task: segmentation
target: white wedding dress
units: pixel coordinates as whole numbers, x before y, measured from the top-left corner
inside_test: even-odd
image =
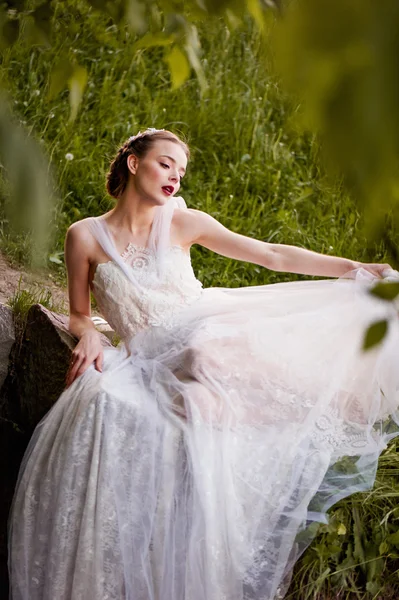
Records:
[[[130,244],[120,258],[102,219],[92,219],[89,225],[111,260],[98,266],[94,278],[95,297],[106,319],[124,340],[120,348],[105,348],[103,374],[91,367],[66,390],[36,428],[22,464],[10,518],[10,576],[12,600],[270,600],[283,597],[293,564],[311,539],[312,521],[326,521],[326,510],[341,497],[372,487],[379,453],[399,430],[399,326],[393,305],[369,295],[370,281],[357,272],[357,280],[328,280],[284,283],[235,289],[217,288],[204,289],[193,273],[189,256],[182,248],[167,244],[171,210],[153,225],[155,245],[143,249]],[[364,332],[371,323],[386,318],[392,320],[384,342],[366,353],[361,350]]]

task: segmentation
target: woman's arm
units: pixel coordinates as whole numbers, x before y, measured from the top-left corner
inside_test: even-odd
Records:
[[[321,254],[294,246],[282,244],[273,244],[250,238],[230,231],[215,219],[205,212],[190,209],[181,212],[180,218],[185,231],[192,243],[197,243],[217,253],[227,257],[254,263],[272,270],[309,275],[329,277],[340,277],[353,270],[362,267],[378,277],[381,277],[384,270],[391,267],[387,264],[367,264],[339,257]]]
[[[89,276],[90,263],[89,256],[90,248],[93,243],[87,228],[79,222],[71,226],[68,230],[65,242],[65,256],[68,278],[68,286],[70,310],[69,331],[80,340],[72,353],[71,365],[67,375],[66,383],[67,387],[94,362],[97,370],[102,371],[103,352],[99,334],[91,319]]]

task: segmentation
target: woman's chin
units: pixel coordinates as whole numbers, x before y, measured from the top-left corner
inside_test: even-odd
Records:
[[[154,204],[159,205],[164,205],[174,196],[165,194],[162,193],[161,195],[154,198]]]

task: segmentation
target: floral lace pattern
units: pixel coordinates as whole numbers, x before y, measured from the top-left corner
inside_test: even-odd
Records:
[[[140,331],[149,327],[162,327],[168,329],[173,328],[179,315],[183,309],[200,298],[202,291],[202,283],[196,279],[192,269],[190,257],[180,246],[171,246],[166,254],[163,275],[160,282],[156,269],[156,259],[153,253],[148,249],[130,244],[120,257],[131,267],[138,281],[142,284],[144,289],[138,292],[115,264],[111,261],[99,264],[96,270],[93,282],[95,296],[102,313],[113,328],[124,340],[130,339]]]

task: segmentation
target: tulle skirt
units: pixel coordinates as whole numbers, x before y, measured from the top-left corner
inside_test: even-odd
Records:
[[[105,349],[103,374],[91,367],[67,389],[36,428],[22,463],[10,518],[10,559],[11,599],[16,600],[266,600],[283,597],[294,562],[311,539],[312,521],[325,521],[327,508],[346,495],[372,487],[379,453],[399,430],[399,328],[395,306],[368,294],[369,283],[342,280],[296,282],[236,289],[207,288],[199,301],[182,311],[179,325],[171,329],[152,326],[118,348]],[[368,325],[385,318],[391,321],[383,342],[365,353],[361,348]]]

